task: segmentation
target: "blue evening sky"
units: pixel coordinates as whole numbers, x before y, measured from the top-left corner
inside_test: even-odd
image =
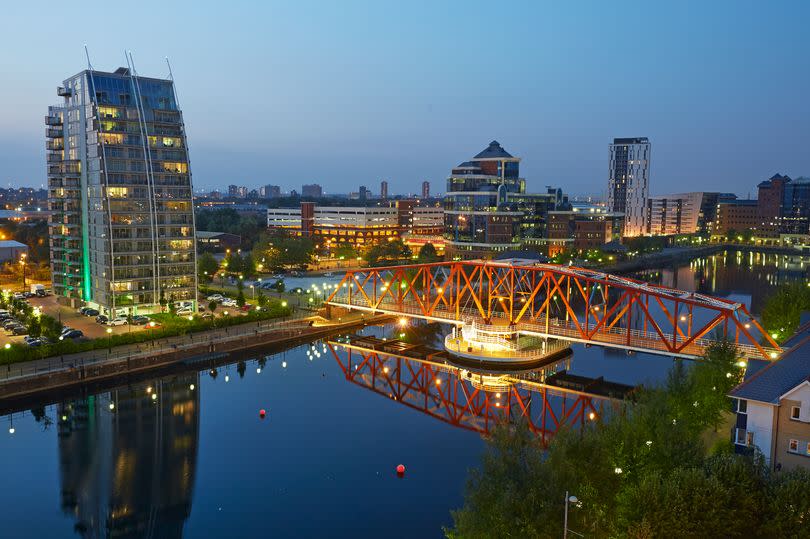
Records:
[[[522,160],[522,170],[531,191],[559,185],[571,194],[605,192],[609,141],[615,136],[648,136],[652,143],[651,192],[655,194],[693,190],[755,192],[755,183],[777,172],[810,176],[810,1],[553,2],[465,1],[200,1],[192,2],[8,2],[1,9],[0,56],[0,185],[44,185],[44,116],[48,104],[58,103],[54,88],[66,77],[85,68],[83,44],[87,43],[95,69],[112,70],[124,63],[123,49],[131,49],[141,75],[166,76],[165,56],[170,56],[188,129],[196,187],[278,184],[286,190],[317,181],[328,193],[355,190],[362,183],[378,193],[380,179],[388,179],[393,193],[417,192],[423,179],[431,180],[433,192],[442,192],[449,168],[479,152],[494,138]]]

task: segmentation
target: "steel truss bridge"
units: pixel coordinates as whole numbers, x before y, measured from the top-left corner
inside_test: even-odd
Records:
[[[698,293],[679,290],[583,268],[549,264],[532,264],[519,262],[459,261],[374,268],[348,271],[325,303],[329,306],[422,319],[457,325],[472,322],[513,326],[515,331],[523,334],[690,359],[700,358],[711,343],[721,339],[735,342],[741,357],[773,360],[779,356],[782,350],[751,315],[744,304]]]
[[[446,353],[424,354],[421,346],[405,347],[398,353],[389,348],[405,343],[393,341],[384,344],[379,339],[361,338],[345,342],[334,340],[327,343],[347,380],[408,407],[457,427],[485,434],[500,423],[524,420],[531,431],[547,446],[553,436],[563,427],[581,427],[592,421],[600,421],[618,409],[622,401],[633,390],[630,386],[589,379],[573,384],[580,389],[550,385],[546,382],[568,365],[565,361],[556,362],[530,373],[488,375],[442,361]],[[421,360],[414,356],[414,352],[422,355]]]

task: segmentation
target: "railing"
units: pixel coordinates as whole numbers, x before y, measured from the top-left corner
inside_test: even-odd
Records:
[[[581,323],[579,329],[573,321],[549,317],[548,324],[529,321],[521,321],[516,324],[517,332],[545,337],[565,339],[571,341],[606,345],[652,352],[661,352],[675,356],[688,357],[697,357],[702,356],[706,348],[716,341],[706,338],[694,339],[678,352],[672,352],[670,347],[679,348],[691,338],[680,335],[674,336],[670,333],[661,333],[636,329],[628,329],[615,327],[607,329],[593,322]],[[421,305],[413,300],[400,302],[386,299],[375,307],[359,294],[353,294],[350,304],[343,293],[327,303],[342,307],[363,309],[394,314],[401,314],[455,324],[471,318],[480,318],[480,312],[474,308],[460,308],[458,319],[455,310],[447,310],[440,304],[435,307],[430,316],[425,316]],[[753,345],[737,343],[737,348],[744,357],[762,358],[760,351]],[[772,358],[778,357],[779,350],[763,347],[764,351]],[[507,320],[506,313],[495,311],[491,316]],[[583,333],[590,334],[593,330],[597,331],[587,338]]]

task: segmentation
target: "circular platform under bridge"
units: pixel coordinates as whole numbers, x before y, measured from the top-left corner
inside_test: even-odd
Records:
[[[459,327],[454,327],[452,333],[445,337],[445,349],[454,356],[483,363],[504,364],[534,364],[552,360],[570,353],[570,344],[566,341],[523,335],[512,325],[490,325],[477,322],[468,322]]]

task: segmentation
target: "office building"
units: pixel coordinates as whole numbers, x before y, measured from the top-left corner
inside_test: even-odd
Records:
[[[383,199],[387,199],[388,197],[388,182],[384,180],[382,182],[381,180],[380,193],[380,198]]]
[[[543,243],[545,239],[546,218],[549,211],[567,209],[567,197],[558,189],[548,188],[547,192],[536,194],[526,193],[525,179],[519,176],[519,159],[506,152],[497,141],[493,141],[487,148],[468,161],[464,162],[452,169],[444,198],[445,214],[445,237],[448,255],[454,258],[472,259],[477,258],[491,258],[499,252],[518,249],[525,243]]]
[[[323,192],[322,187],[318,184],[310,184],[308,185],[302,185],[301,196],[305,198],[320,198],[323,196]]]
[[[760,213],[757,200],[740,199],[732,201],[718,203],[716,210],[716,219],[711,234],[717,237],[726,237],[730,232],[739,233],[749,229],[755,231],[759,236],[759,231],[757,228],[761,223]]]
[[[50,220],[51,262],[53,289],[60,302],[74,306],[85,302],[107,313],[149,312],[159,308],[160,299],[196,301],[195,234],[191,177],[183,118],[177,103],[173,81],[139,76],[128,68],[120,68],[111,74],[88,69],[66,80],[57,92],[65,100],[60,105],[49,107],[46,125]]]
[[[646,233],[647,201],[649,190],[650,143],[646,137],[639,138],[615,138],[609,149],[608,211],[615,213],[621,213],[625,215],[624,236],[639,236]]]
[[[421,196],[422,200],[426,200],[430,198],[430,182],[428,181],[423,181],[422,184],[421,192]]]
[[[262,186],[260,195],[265,198],[281,198],[281,190],[280,186],[274,185],[267,185],[263,187]]]
[[[370,193],[367,187],[361,185],[359,188],[358,195],[358,199],[361,201],[366,201],[369,197]]]
[[[707,192],[692,192],[686,193],[652,196],[647,201],[646,233],[650,235],[667,235],[705,233],[711,234],[716,218],[716,210],[719,203],[732,202],[736,200],[736,195],[729,193]]]
[[[549,211],[547,219],[547,254],[552,257],[564,251],[583,251],[595,248],[600,248],[613,241],[621,239],[625,222],[623,214],[616,212],[609,212],[604,207],[580,204],[570,209],[558,211]]]
[[[313,238],[316,242],[324,244],[329,248],[343,243],[349,243],[361,248],[383,240],[394,239],[400,237],[399,214],[396,207],[361,207],[317,206],[311,202],[303,202],[299,208],[267,208],[267,226],[271,229],[284,229],[291,233]]]

